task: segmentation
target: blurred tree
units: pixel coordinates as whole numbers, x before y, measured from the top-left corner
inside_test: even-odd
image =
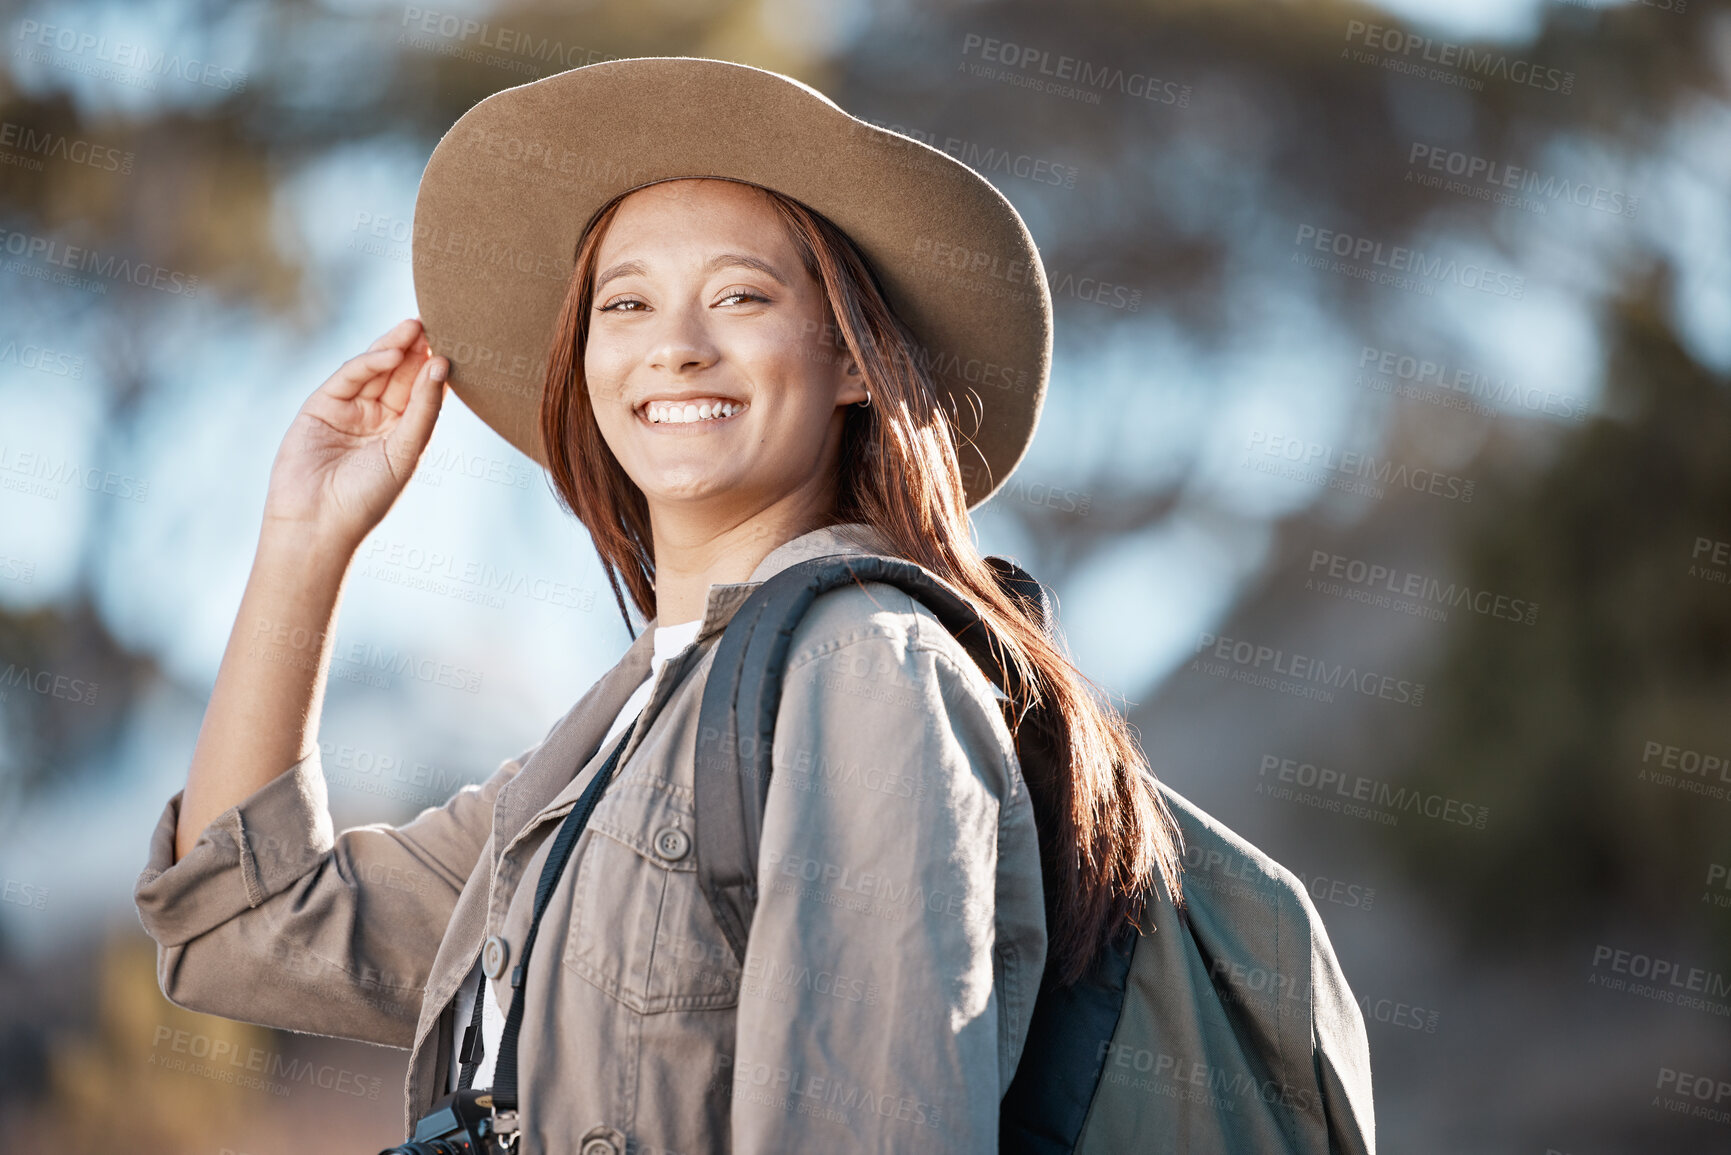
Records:
[[[1434,724],[1416,748],[1409,781],[1421,788],[1483,801],[1493,812],[1485,833],[1467,848],[1436,823],[1389,831],[1388,850],[1455,918],[1459,932],[1476,946],[1501,950],[1517,940],[1531,945],[1609,922],[1642,923],[1649,929],[1714,926],[1721,957],[1731,956],[1731,920],[1699,917],[1708,864],[1731,862],[1731,770],[1685,773],[1648,754],[1648,742],[1731,758],[1731,567],[1697,551],[1698,543],[1731,541],[1731,382],[1691,358],[1671,328],[1673,283],[1662,267],[1633,286],[1607,319],[1610,349],[1606,414],[1567,436],[1535,477],[1524,456],[1486,457],[1478,475],[1487,478],[1457,545],[1464,582],[1475,590],[1519,591],[1542,607],[1536,629],[1514,629],[1485,615],[1467,614],[1449,630],[1427,708]],[[1659,783],[1660,775],[1719,791],[1718,797]]]
[[[173,1047],[174,1032],[201,1040],[205,1054],[217,1043],[243,1054],[268,1042],[270,1032],[249,1025],[193,1014],[164,1002],[155,984],[154,945],[135,934],[112,936],[103,944],[98,961],[95,1011],[90,1024],[61,1023],[46,1041],[48,1065],[42,1079],[46,1096],[9,1100],[4,1138],[7,1149],[76,1152],[124,1150],[142,1155],[183,1155],[188,1151],[213,1150],[212,1137],[238,1135],[260,1094],[164,1066],[177,1061],[191,1065],[190,1046]]]
[[[91,604],[82,599],[69,607],[45,607],[18,613],[0,612],[0,739],[0,782],[10,791],[25,795],[69,779],[69,769],[95,764],[124,730],[128,702],[159,670],[149,658],[126,651],[109,632]]]
[[[53,68],[38,69],[48,87],[27,92],[0,70],[0,117],[21,140],[89,142],[127,158],[125,173],[49,158],[40,167],[0,166],[0,226],[184,272],[224,307],[265,311],[287,326],[323,324],[341,303],[306,282],[301,240],[274,222],[281,182],[299,166],[339,150],[412,137],[425,149],[469,106],[495,91],[586,62],[631,54],[710,53],[790,71],[871,120],[894,121],[981,164],[982,150],[1035,151],[1077,166],[1075,187],[1056,188],[987,169],[1029,216],[1053,274],[1116,282],[1143,294],[1139,315],[1171,318],[1192,338],[1226,345],[1259,320],[1254,303],[1269,255],[1284,256],[1294,223],[1307,222],[1403,244],[1439,224],[1494,241],[1496,208],[1481,200],[1439,198],[1396,175],[1420,135],[1518,164],[1564,140],[1587,139],[1606,154],[1631,158],[1663,143],[1652,133],[1706,94],[1724,96],[1706,5],[1655,20],[1640,11],[1552,7],[1526,58],[1567,62],[1580,78],[1569,100],[1497,82],[1478,89],[1403,85],[1382,69],[1340,58],[1350,20],[1398,26],[1387,14],[1354,4],[1107,2],[1064,8],[1022,0],[861,11],[743,1],[719,5],[601,0],[581,6],[502,3],[479,15],[505,50],[485,49],[474,35],[426,30],[418,8],[342,14],[311,0],[262,6],[191,3],[159,10],[151,41],[246,68],[245,85],[127,110],[75,99]],[[162,312],[183,302],[154,293],[91,304],[72,292],[32,303],[37,323],[82,313],[95,323],[90,348],[113,351],[97,376],[111,398],[101,443],[129,453],[149,394],[175,385],[150,372],[171,332]],[[1010,507],[1043,544],[1048,572],[1070,573],[1106,544],[1159,522],[1173,508],[1184,470],[1151,488],[1119,462],[1104,463],[1086,487],[1103,496],[1087,518],[1038,507]],[[957,72],[985,38],[1166,80],[1187,92],[1181,106],[1107,90],[1098,104],[1065,100]],[[1379,330],[1411,319],[1385,317],[1388,293],[1349,277],[1308,283],[1341,326],[1377,343]],[[1059,295],[1060,343],[1077,344],[1134,316]],[[64,3],[51,13],[60,26],[100,27],[99,7]],[[89,534],[84,583],[104,564],[101,524]],[[1093,387],[1064,399],[1108,412],[1116,398]],[[108,685],[115,701],[128,701],[133,687],[123,678]],[[40,754],[62,765],[67,749]]]

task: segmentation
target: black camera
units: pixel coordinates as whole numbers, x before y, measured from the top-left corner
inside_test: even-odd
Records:
[[[432,1110],[418,1121],[411,1141],[383,1150],[379,1155],[510,1155],[517,1147],[516,1113],[501,1111],[495,1118],[491,1090],[468,1088],[456,1091],[437,1101]]]

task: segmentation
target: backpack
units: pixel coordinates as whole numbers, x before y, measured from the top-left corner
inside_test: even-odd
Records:
[[[1374,1124],[1368,1044],[1363,1019],[1304,886],[1275,861],[1162,783],[1157,786],[1178,826],[1184,851],[1181,906],[1158,884],[1147,897],[1146,934],[1127,927],[1080,982],[1062,987],[1044,975],[1019,1065],[1000,1107],[1000,1151],[1026,1155],[1288,1152],[1298,1155],[1374,1155]],[[850,582],[883,582],[896,586],[928,608],[1006,694],[1015,672],[994,656],[988,627],[967,599],[926,569],[906,560],[873,555],[836,555],[799,562],[771,576],[741,605],[719,639],[700,709],[695,785],[695,851],[699,885],[741,964],[757,895],[756,865],[783,674],[794,629],[817,595]],[[1010,561],[991,557],[999,582],[1049,630],[1050,605],[1040,584]]]

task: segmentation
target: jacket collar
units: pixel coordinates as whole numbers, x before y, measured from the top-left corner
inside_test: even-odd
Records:
[[[560,797],[598,754],[601,739],[631,694],[650,674],[656,619],[652,618],[620,658],[552,729],[537,750],[525,761],[518,774],[502,787],[496,799],[494,818],[494,859],[495,867],[511,839],[539,812]],[[809,558],[842,554],[868,554],[892,552],[887,538],[866,523],[842,523],[809,531],[785,542],[766,555],[745,582],[712,584],[707,591],[705,609],[696,639],[700,644],[720,633],[758,585],[780,571]]]
[[[708,590],[705,610],[696,640],[702,642],[724,629],[733,615],[759,584],[790,566],[811,558],[841,554],[881,554],[892,550],[887,539],[870,524],[854,522],[827,526],[800,535],[775,548],[763,559],[745,582],[712,584]],[[645,625],[644,634],[652,634],[658,618]],[[649,660],[645,656],[643,666],[646,674]],[[641,674],[633,686],[642,681]]]

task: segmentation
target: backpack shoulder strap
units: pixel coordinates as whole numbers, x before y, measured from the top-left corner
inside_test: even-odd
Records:
[[[973,605],[951,586],[914,562],[885,556],[846,554],[813,558],[788,567],[763,582],[737,610],[718,641],[700,707],[694,790],[696,864],[700,885],[737,959],[743,963],[747,936],[757,900],[757,859],[771,770],[774,730],[789,649],[796,627],[819,594],[849,583],[882,582],[897,586],[928,608],[973,657],[987,677],[1009,694],[1015,671],[998,657],[995,639]],[[1040,611],[1047,607],[1044,591],[1031,576],[1004,558],[989,558],[1007,589]]]

